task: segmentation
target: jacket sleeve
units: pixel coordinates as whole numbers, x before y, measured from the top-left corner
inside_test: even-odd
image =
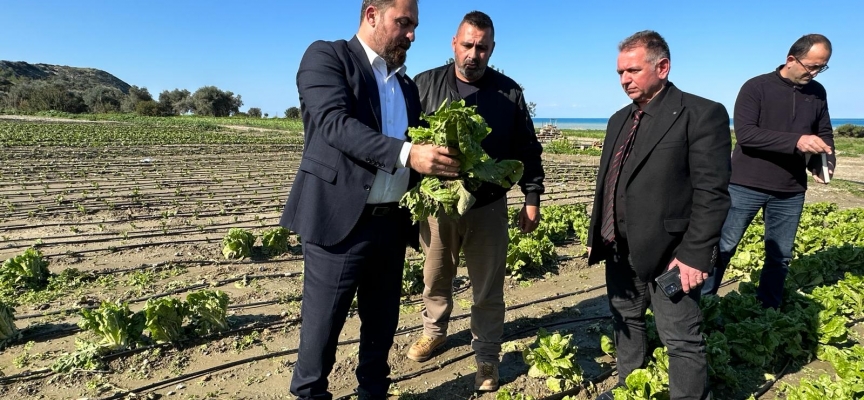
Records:
[[[676,253],[676,258],[687,265],[708,273],[715,263],[721,230],[731,203],[728,191],[728,185],[731,171],[729,152],[731,142],[728,124],[728,113],[720,103],[712,103],[702,114],[695,125],[688,133],[690,176],[693,193],[692,206],[689,226]]]
[[[749,80],[741,89],[735,102],[734,115],[734,125],[737,142],[742,147],[785,154],[793,154],[796,150],[797,142],[803,134],[799,133],[785,132],[759,128],[759,121],[763,94],[757,84]]]
[[[518,160],[524,164],[524,172],[519,184],[526,197],[526,205],[540,205],[540,195],[545,192],[544,180],[545,176],[541,161],[542,147],[536,136],[533,124],[524,99],[524,95],[520,90],[517,102],[517,111],[514,115],[514,139],[513,148]]]
[[[356,118],[357,107],[371,107],[371,99],[357,99],[354,95],[344,62],[340,60],[332,43],[321,41],[317,41],[308,48],[301,61],[297,75],[297,85],[303,108],[303,123],[317,138],[307,137],[307,141],[320,140],[358,162],[364,162],[391,174],[395,171],[402,146],[404,141],[384,135]]]
[[[413,78],[418,90],[418,95],[421,106],[421,111],[423,115],[432,115],[436,110],[430,106],[431,84],[429,81],[429,72],[424,72],[417,75]]]

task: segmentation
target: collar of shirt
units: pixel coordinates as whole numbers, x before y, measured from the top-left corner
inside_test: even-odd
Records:
[[[387,136],[405,140],[408,127],[407,106],[398,79],[392,79],[397,73],[403,77],[407,68],[403,65],[393,71],[388,71],[385,61],[358,37],[360,42],[364,49],[372,67],[378,89],[381,115],[381,133]],[[376,176],[367,199],[368,204],[390,203],[399,201],[406,191],[409,183],[409,172],[405,166],[411,146],[409,142],[404,142],[394,173],[389,173],[380,169],[376,171]]]
[[[392,71],[388,71],[385,61],[373,50],[365,43],[363,39],[358,36],[357,38],[362,46],[373,69],[380,73],[385,79],[389,79],[392,75],[397,73],[402,76],[404,76],[407,69],[404,64]]]

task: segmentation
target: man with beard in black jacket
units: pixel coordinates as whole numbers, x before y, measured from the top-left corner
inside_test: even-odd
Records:
[[[775,71],[752,78],[743,85],[736,101],[734,113],[734,125],[737,142],[732,157],[732,171],[729,188],[732,204],[723,226],[720,242],[720,260],[702,288],[703,294],[716,294],[727,266],[747,228],[759,210],[763,210],[766,256],[757,292],[757,296],[765,307],[778,308],[781,304],[785,280],[802,211],[807,183],[807,169],[810,168],[817,182],[824,182],[818,173],[822,170],[821,153],[826,155],[829,178],[833,174],[835,165],[833,131],[830,121],[825,88],[813,79],[816,75],[825,71],[832,52],[831,42],[821,34],[809,34],[800,38],[791,46],[784,64],[779,66]],[[813,162],[808,166],[805,160],[808,154]]]
[[[472,348],[476,351],[477,371],[474,390],[493,391],[498,389],[498,368],[505,309],[503,292],[509,236],[506,194],[510,189],[484,182],[479,189],[472,192],[477,201],[460,219],[441,215],[421,222],[421,244],[426,255],[424,270],[424,332],[406,353],[410,359],[420,362],[428,360],[436,350],[445,344],[449,318],[453,305],[452,283],[459,261],[459,252],[463,251],[473,290],[471,313]],[[515,81],[487,66],[494,49],[494,26],[489,16],[478,10],[465,15],[452,41],[455,62],[422,73],[415,77],[424,112],[431,115],[445,102],[464,100],[468,106],[477,106],[477,113],[483,117],[492,130],[481,145],[492,159],[515,159],[523,162],[525,169],[519,184],[525,196],[525,203],[519,214],[519,227],[524,234],[536,229],[540,221],[539,201],[544,189],[544,176],[541,160],[542,147],[537,140],[521,88]]]

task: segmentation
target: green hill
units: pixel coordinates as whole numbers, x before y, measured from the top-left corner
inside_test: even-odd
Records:
[[[50,83],[63,83],[69,89],[80,93],[97,86],[102,85],[119,89],[126,95],[129,91],[130,85],[109,73],[98,69],[73,67],[47,64],[32,64],[25,62],[4,61],[0,60],[0,93],[6,93],[16,84],[34,81],[46,81]]]

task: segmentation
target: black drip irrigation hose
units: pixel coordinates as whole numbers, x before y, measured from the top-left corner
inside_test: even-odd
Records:
[[[100,400],[111,400],[122,399],[132,393],[138,393],[156,389],[178,382],[182,382],[225,369],[251,362],[263,360],[275,357],[284,356],[296,353],[297,349],[290,349],[271,353],[246,359],[240,360],[198,371],[194,373],[182,375],[177,377],[168,379],[141,387],[128,392],[122,392],[106,397],[101,398]],[[290,362],[288,365],[294,364]]]
[[[55,257],[64,256],[69,254],[78,255],[88,253],[106,252],[113,253],[129,250],[152,247],[171,245],[179,245],[214,242],[220,240],[216,238],[210,239],[206,239],[183,240],[177,240],[166,242],[157,242],[120,246],[114,246],[107,248],[102,248],[70,251],[62,253],[45,254],[45,257]]]
[[[789,359],[784,367],[779,374],[772,379],[769,380],[758,389],[753,395],[757,399],[758,399],[770,390],[776,382],[780,380],[786,373],[793,360]]]
[[[117,237],[111,237],[92,240],[87,240],[60,242],[52,242],[39,244],[35,247],[46,248],[67,245],[122,241],[153,238],[160,238],[176,234],[183,234],[185,233],[199,235],[222,235],[222,228],[214,229],[207,229],[206,232],[193,228],[182,230],[177,230],[173,231],[168,234],[162,233],[154,233],[131,236],[125,239]],[[133,249],[166,245],[183,244],[208,243],[221,240],[221,237],[205,237],[203,238],[178,241],[141,243],[121,246],[110,246],[107,248],[100,248],[80,250],[70,250],[60,253],[52,253],[44,254],[45,257],[56,257],[68,255],[77,255],[87,253],[106,252],[113,253]],[[233,227],[251,230],[264,228],[260,225],[238,225],[238,223],[225,223],[212,226]],[[34,247],[33,245],[11,245],[6,248],[10,249],[14,249]],[[271,224],[266,226],[275,226]]]
[[[298,256],[293,256],[286,258],[254,259],[245,259],[240,261],[218,260],[191,260],[167,261],[155,263],[143,264],[134,267],[120,268],[106,268],[98,270],[85,272],[95,275],[106,275],[121,274],[149,269],[156,271],[160,271],[177,267],[183,267],[189,264],[200,266],[252,266],[262,264],[273,264],[283,262],[289,262],[302,260],[302,255]]]
[[[506,307],[505,312],[519,309],[533,305],[568,297],[584,294],[604,287],[607,285],[604,284],[593,287],[559,295],[544,298],[524,303]],[[403,334],[418,331],[422,329],[424,325],[420,324],[396,330],[395,336]],[[469,312],[449,317],[449,321],[456,321],[471,317],[470,312]]]
[[[228,210],[223,211],[189,212],[178,213],[171,216],[173,218],[194,218],[198,219],[229,216],[246,216],[253,213],[281,212],[283,204],[267,205],[274,199],[259,198],[255,203],[233,206]],[[42,227],[83,226],[102,223],[119,224],[126,222],[147,221],[157,221],[162,219],[161,215],[150,214],[146,215],[131,216],[127,219],[106,221],[104,222],[98,221],[94,223],[86,222],[80,224],[76,223],[53,223],[14,229],[28,229]],[[120,211],[155,208],[198,207],[197,203],[178,203],[180,204],[143,202],[131,203],[114,204],[113,211]],[[79,213],[70,203],[69,207],[54,207],[44,210],[33,209],[40,212],[34,217],[42,217],[46,215],[55,216],[62,213]],[[104,208],[95,209],[91,207],[88,212],[88,216],[102,211],[109,212],[111,208]],[[21,214],[5,214],[5,218],[29,218],[29,215]],[[206,206],[211,207],[221,204],[213,202]]]

